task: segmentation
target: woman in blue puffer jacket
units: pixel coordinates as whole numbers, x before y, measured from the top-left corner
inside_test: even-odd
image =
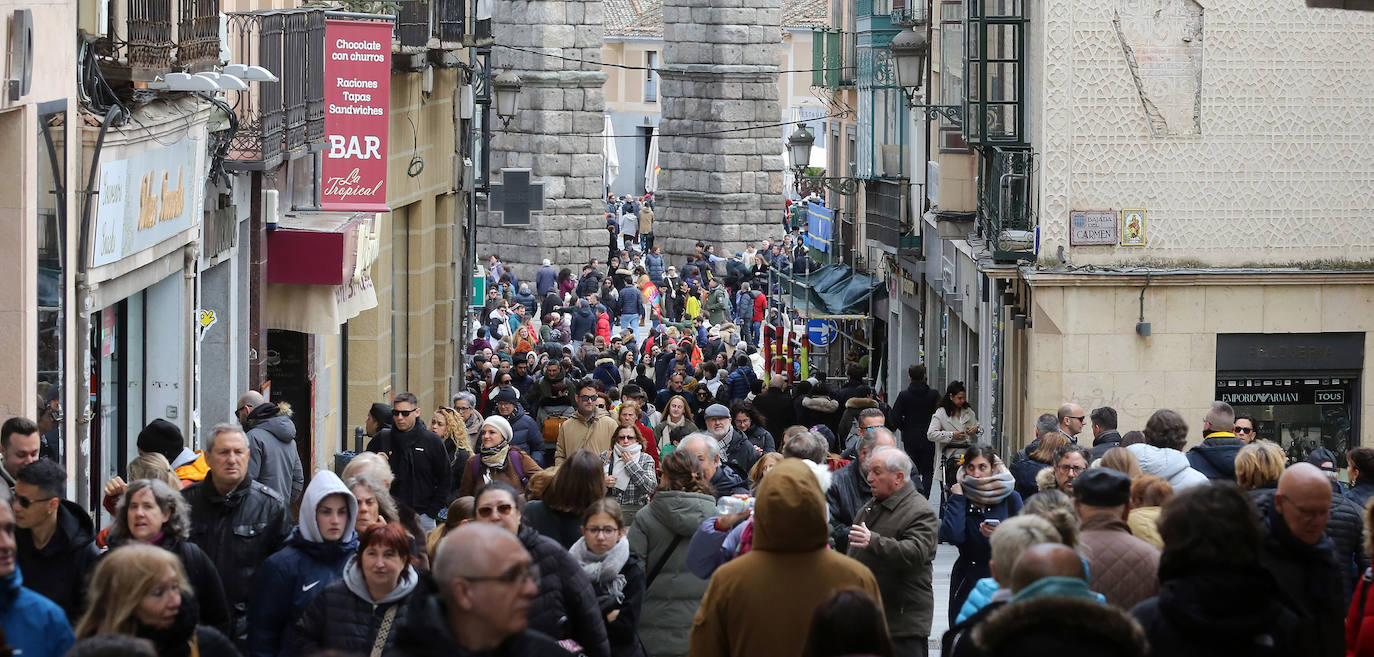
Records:
[[[991,577],[989,565],[991,550],[989,539],[997,523],[1020,513],[1023,505],[1021,496],[1014,490],[1016,482],[994,452],[975,444],[967,449],[950,496],[946,499],[939,534],[940,539],[958,547],[959,555],[951,572],[949,611],[949,623],[953,625],[960,609],[979,579]]]
[[[280,652],[287,629],[300,618],[308,604],[329,584],[341,578],[347,561],[357,552],[358,540],[355,530],[358,508],[357,498],[335,474],[326,469],[315,473],[302,498],[299,523],[293,530],[284,548],[267,558],[255,572],[253,586],[253,596],[248,613],[249,657],[276,657]]]

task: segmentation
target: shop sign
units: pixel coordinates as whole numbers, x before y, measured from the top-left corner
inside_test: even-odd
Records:
[[[200,207],[204,177],[201,171],[201,146],[198,139],[186,138],[174,143],[143,152],[126,159],[102,162],[94,230],[91,237],[90,267],[97,267],[113,263],[164,241],[193,227]]]
[[[1307,372],[1361,370],[1363,365],[1365,334],[1351,333],[1266,334],[1218,334],[1217,339],[1217,371],[1274,371]]]
[[[1070,246],[1108,245],[1112,246],[1116,245],[1118,240],[1118,216],[1116,211],[1077,211],[1071,211],[1070,234]]]
[[[392,24],[379,22],[328,20],[326,24],[325,81],[325,130],[327,145],[321,168],[321,206],[327,211],[387,211],[386,200]]]
[[[1342,389],[1324,389],[1314,391],[1314,402],[1317,404],[1345,404],[1345,391]]]

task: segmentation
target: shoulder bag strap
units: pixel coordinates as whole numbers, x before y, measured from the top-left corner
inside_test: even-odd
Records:
[[[404,602],[396,602],[386,611],[380,624],[378,630],[370,655],[370,657],[381,657],[385,645],[390,633],[398,608]]]
[[[681,535],[675,535],[668,548],[653,567],[648,574],[645,586],[646,592],[666,564],[667,561],[677,549],[684,537]]]

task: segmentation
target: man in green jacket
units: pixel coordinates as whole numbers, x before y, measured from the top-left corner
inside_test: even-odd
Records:
[[[713,326],[720,326],[727,321],[730,309],[728,296],[724,288],[719,281],[713,278],[709,283],[710,290],[705,300],[704,308],[708,315],[709,322]]]
[[[934,603],[932,563],[936,553],[939,523],[935,511],[911,482],[912,461],[903,450],[893,447],[882,447],[869,454],[867,478],[874,498],[859,511],[849,534],[849,546],[847,554],[868,566],[878,580],[884,611],[898,656],[923,656],[927,654],[927,640],[931,630]]]

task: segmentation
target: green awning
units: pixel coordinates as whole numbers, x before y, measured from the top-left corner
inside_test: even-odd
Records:
[[[879,300],[886,297],[886,285],[871,276],[856,272],[842,263],[819,268],[806,274],[780,275],[783,292],[791,296],[791,304],[798,313],[809,318],[818,318],[837,315],[867,315],[870,305],[870,299]]]

